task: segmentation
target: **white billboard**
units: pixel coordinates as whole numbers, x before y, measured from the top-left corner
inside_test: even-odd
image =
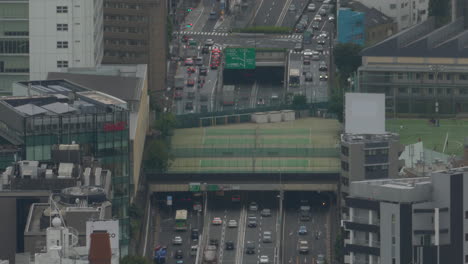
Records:
[[[345,93],[345,132],[355,134],[385,134],[385,94],[367,93]]]
[[[95,231],[107,231],[107,233],[109,233],[110,240],[110,244],[112,251],[113,254],[118,254],[119,250],[119,221],[117,220],[100,220],[96,221],[87,221],[86,224],[86,246],[88,251],[89,251],[90,243],[90,235]]]

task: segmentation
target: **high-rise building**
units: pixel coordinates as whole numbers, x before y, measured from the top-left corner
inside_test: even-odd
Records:
[[[29,80],[29,15],[28,4],[29,0],[18,0],[14,1],[6,0],[0,0],[0,96],[5,95],[9,95],[11,92],[11,87],[14,82]]]
[[[100,64],[103,56],[103,0],[88,1],[66,0],[35,0],[29,2],[30,68],[30,80],[36,80],[45,79],[48,72],[54,71],[58,71],[62,68],[75,67],[93,67]]]
[[[461,17],[465,17],[466,18],[464,22],[465,28],[468,28],[468,4],[466,0],[452,0],[450,1],[451,11],[452,21],[454,21],[459,18]]]
[[[104,52],[103,63],[108,64],[148,64],[149,90],[165,89],[167,48],[167,33],[166,29],[167,21],[167,1],[157,0],[104,0]]]

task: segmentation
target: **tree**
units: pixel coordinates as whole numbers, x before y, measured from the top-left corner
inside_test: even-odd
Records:
[[[340,76],[345,80],[351,75],[351,73],[355,72],[361,64],[361,57],[359,54],[362,48],[361,46],[354,43],[340,43],[335,46],[334,51],[334,60],[337,67],[340,72]]]
[[[175,117],[172,113],[164,113],[160,115],[160,117],[156,120],[155,124],[155,128],[161,133],[161,137],[166,138],[167,138],[173,135],[173,131],[174,129],[177,125],[177,121]]]
[[[148,145],[145,150],[145,159],[144,163],[146,168],[154,170],[161,173],[167,171],[168,167],[169,167],[172,160],[172,156],[171,156],[169,148],[169,144],[165,141],[161,139],[152,140]]]
[[[294,95],[292,103],[293,108],[298,110],[301,109],[305,109],[307,105],[307,99],[305,95]]]
[[[149,262],[146,258],[139,256],[133,256],[127,255],[120,260],[120,264],[149,264]]]

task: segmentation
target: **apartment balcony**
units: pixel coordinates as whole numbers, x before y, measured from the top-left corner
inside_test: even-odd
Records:
[[[380,226],[378,225],[372,224],[362,223],[351,221],[344,221],[344,228],[348,230],[354,230],[359,231],[376,233],[380,233]]]
[[[149,23],[144,21],[129,21],[125,20],[109,19],[104,19],[103,23],[105,27],[106,26],[114,26],[127,27],[146,28],[149,26]]]
[[[104,39],[122,39],[141,40],[148,40],[149,38],[149,34],[145,33],[138,33],[118,32],[104,32]]]
[[[149,47],[147,46],[128,45],[109,44],[105,44],[103,48],[107,51],[127,51],[131,52],[148,53],[149,51]]]
[[[349,254],[351,252],[364,254],[369,255],[380,256],[380,244],[376,241],[372,241],[371,244],[373,246],[369,246],[369,241],[358,241],[354,240],[353,242],[355,243],[351,244],[346,244],[344,250],[345,248],[345,254]]]

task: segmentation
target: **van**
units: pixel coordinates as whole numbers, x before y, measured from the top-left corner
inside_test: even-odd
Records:
[[[210,12],[209,16],[209,20],[215,20],[219,17],[217,17],[217,13],[213,11],[211,12]]]
[[[190,256],[196,256],[197,254],[198,249],[198,245],[195,245],[191,246],[190,252]]]

